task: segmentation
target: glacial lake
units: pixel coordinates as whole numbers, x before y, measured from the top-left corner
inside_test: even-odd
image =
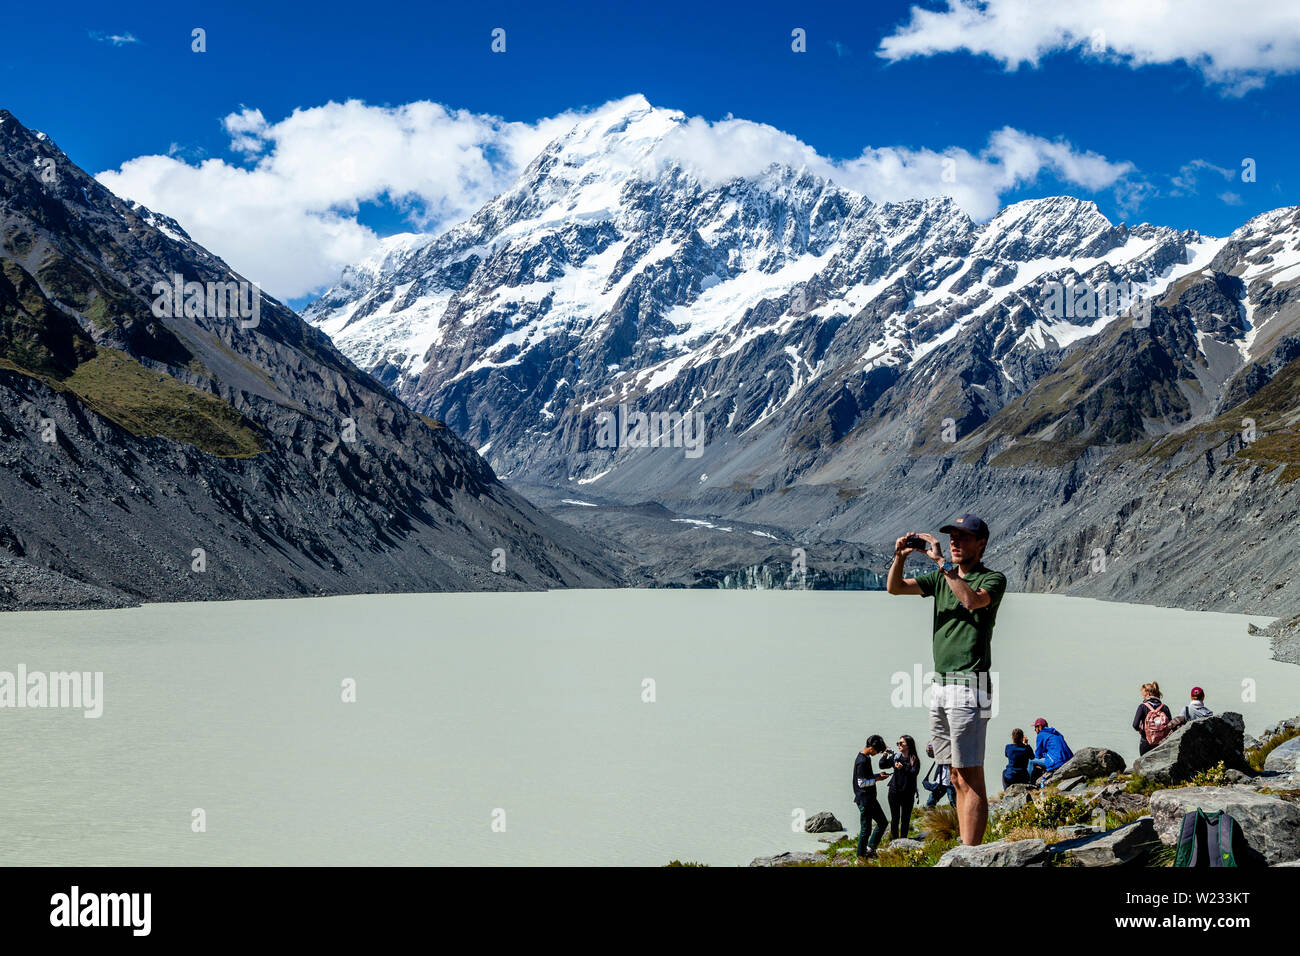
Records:
[[[611,590],[513,594],[434,594],[147,606],[123,611],[25,612],[0,615],[0,671],[103,671],[103,715],[88,720],[80,709],[0,708],[5,773],[0,806],[6,837],[0,857],[6,865],[442,864],[660,865],[676,859],[734,866],[781,850],[819,847],[814,836],[792,832],[793,813],[831,810],[856,833],[850,786],[852,759],[869,733],[928,737],[924,707],[895,706],[911,688],[890,679],[930,668],[930,601],[875,592]],[[1246,624],[1263,618],[1011,593],[1001,608],[992,654],[1000,679],[999,712],[991,723],[986,772],[996,793],[1010,730],[1044,715],[1077,748],[1093,744],[1136,756],[1131,720],[1142,681],[1159,680],[1176,712],[1193,684],[1204,686],[1210,708],[1243,712],[1248,734],[1300,711],[1300,668],[1271,661],[1266,638],[1247,636]],[[344,681],[355,681],[355,702],[344,702]],[[201,807],[206,830],[191,826]]]

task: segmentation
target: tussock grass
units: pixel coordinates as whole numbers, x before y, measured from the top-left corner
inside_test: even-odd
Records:
[[[1245,754],[1247,762],[1255,771],[1263,771],[1265,761],[1269,754],[1280,745],[1300,735],[1300,729],[1289,729],[1275,735],[1262,743],[1259,747],[1246,750]]]

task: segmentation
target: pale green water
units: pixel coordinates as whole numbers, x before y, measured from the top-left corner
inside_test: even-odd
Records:
[[[929,666],[929,601],[874,592],[726,592],[659,590],[390,596],[153,606],[128,611],[14,613],[0,616],[0,669],[104,671],[104,714],[95,721],[74,710],[0,710],[5,774],[0,799],[5,864],[661,864],[675,858],[727,865],[775,852],[817,846],[814,837],[791,832],[792,809],[831,810],[856,831],[849,781],[853,757],[867,734],[926,736],[926,711],[892,708],[890,674]],[[1107,745],[1131,760],[1136,750],[1130,724],[1142,680],[1158,679],[1176,711],[1193,683],[1203,686],[1212,709],[1242,711],[1249,733],[1300,711],[1300,667],[1270,661],[1266,639],[1246,636],[1247,617],[1009,593],[995,634],[994,663],[1002,679],[1001,711],[990,726],[988,777],[998,781],[1008,732],[1043,714],[1075,747]],[[341,702],[342,679],[357,680],[357,703]],[[207,833],[191,832],[191,810],[206,810]],[[642,703],[644,678],[656,681],[657,702]],[[1241,703],[1243,678],[1255,681],[1256,702]],[[491,830],[496,808],[506,810],[506,832]]]

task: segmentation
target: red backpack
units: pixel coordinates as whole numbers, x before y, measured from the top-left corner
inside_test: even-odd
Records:
[[[1162,704],[1153,705],[1149,702],[1144,702],[1148,710],[1143,723],[1145,740],[1153,747],[1159,744],[1170,734],[1171,730],[1169,715]]]

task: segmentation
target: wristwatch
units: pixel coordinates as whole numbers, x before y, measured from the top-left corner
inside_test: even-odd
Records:
[[[958,565],[954,564],[951,560],[945,559],[943,563],[940,567],[940,570],[945,573],[950,573],[958,570]]]

